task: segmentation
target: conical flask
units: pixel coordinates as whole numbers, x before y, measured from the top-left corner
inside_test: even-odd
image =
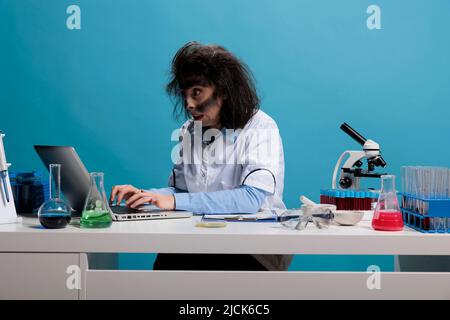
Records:
[[[395,185],[395,175],[382,175],[381,180],[382,186],[377,205],[374,212],[374,216],[372,222],[372,226],[375,230],[392,231],[399,231],[403,229],[403,218],[400,209],[396,192]]]
[[[104,188],[104,174],[100,172],[94,172],[90,174],[90,187],[88,195],[86,199],[80,222],[81,228],[105,228],[109,227],[112,223],[112,218],[109,209]]]

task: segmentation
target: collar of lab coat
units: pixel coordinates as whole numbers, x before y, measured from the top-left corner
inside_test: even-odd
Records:
[[[232,143],[236,143],[237,138],[238,136],[238,132],[235,130],[228,130],[228,132],[226,127],[224,127],[220,130],[220,134],[215,136],[215,139],[217,139],[221,136],[224,136],[227,142]],[[194,136],[194,121],[192,121],[191,125],[188,126],[188,130],[192,136],[193,134]]]

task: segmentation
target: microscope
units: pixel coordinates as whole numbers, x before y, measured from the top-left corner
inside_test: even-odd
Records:
[[[344,151],[338,160],[334,169],[332,181],[332,188],[337,189],[337,181],[339,184],[339,188],[343,189],[360,190],[360,178],[364,177],[371,178],[379,178],[387,173],[374,173],[375,167],[384,167],[387,165],[381,154],[380,148],[379,144],[372,140],[365,138],[346,123],[344,123],[339,127],[358,143],[362,146],[363,151]],[[367,159],[368,170],[362,169],[363,164],[362,159]],[[340,168],[340,176],[338,180],[337,175]],[[348,157],[342,166],[341,165],[347,155]]]
[[[4,148],[3,139],[6,136],[0,130],[0,224],[15,223],[22,221],[21,217],[17,217],[13,195],[11,186],[9,178],[8,169],[11,164],[6,162],[6,157]]]

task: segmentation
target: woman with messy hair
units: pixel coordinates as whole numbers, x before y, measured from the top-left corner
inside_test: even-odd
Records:
[[[213,45],[204,45],[197,42],[189,42],[180,49],[172,60],[171,78],[166,88],[175,103],[175,112],[188,118],[181,128],[179,136],[180,143],[179,157],[175,161],[168,188],[143,190],[130,185],[114,186],[111,193],[111,203],[117,196],[117,204],[126,199],[126,205],[132,208],[149,203],[166,210],[185,210],[200,214],[254,213],[262,210],[281,209],[285,208],[282,198],[284,183],[284,158],[282,144],[277,125],[272,118],[258,108],[260,101],[257,95],[253,76],[248,67],[234,55],[221,46]],[[153,269],[167,270],[287,270],[291,256],[273,255],[158,254]]]

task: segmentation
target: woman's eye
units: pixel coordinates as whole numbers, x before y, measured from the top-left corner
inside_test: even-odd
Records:
[[[194,89],[193,92],[194,97],[195,96],[199,96],[201,92],[201,90],[199,89]]]

